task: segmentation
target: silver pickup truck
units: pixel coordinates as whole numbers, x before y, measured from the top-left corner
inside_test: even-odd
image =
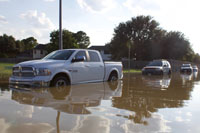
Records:
[[[123,78],[123,67],[121,62],[103,62],[102,58],[99,52],[95,50],[81,49],[66,49],[62,50],[58,50],[53,52],[49,54],[45,57],[43,59],[39,60],[28,61],[17,64],[13,67],[13,73],[9,80],[10,85],[16,85],[33,86],[37,87],[44,86],[63,86],[73,84],[93,82],[111,81],[121,79]]]

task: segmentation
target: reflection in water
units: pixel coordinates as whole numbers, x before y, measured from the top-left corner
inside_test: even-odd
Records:
[[[171,76],[169,75],[166,75],[162,76],[143,76],[142,79],[144,83],[144,85],[145,83],[147,88],[148,86],[152,88],[153,86],[153,88],[162,89],[167,89],[169,87],[171,80]]]
[[[58,88],[50,88],[34,89],[30,89],[29,91],[21,89],[12,89],[12,99],[22,104],[27,104],[31,105],[47,107],[51,107],[59,111],[68,113],[73,114],[88,114],[92,113],[86,108],[88,107],[92,107],[99,106],[101,101],[101,100],[105,100],[108,99],[113,96],[120,96],[121,94],[121,81],[119,82],[115,82],[111,83],[107,82],[102,83],[84,84],[70,86]]]
[[[29,91],[22,89],[12,89],[12,99],[22,104],[27,104],[37,106],[47,107],[51,107],[57,110],[56,124],[57,128],[57,133],[61,132],[60,131],[60,112],[63,112],[73,114],[88,114],[92,113],[86,108],[88,107],[92,107],[99,106],[102,99],[103,100],[107,100],[111,98],[117,96],[115,97],[121,96],[121,90],[122,86],[121,81],[117,81],[119,82],[107,82],[101,83],[85,84],[69,86],[66,87],[54,88],[30,89],[29,90]]]
[[[181,79],[177,77],[179,75],[172,75],[171,77],[153,76],[146,76],[141,78],[141,75],[136,74],[131,76],[130,82],[127,83],[128,79],[125,78],[124,81],[122,95],[121,97],[114,97],[112,100],[114,108],[115,107],[128,110],[135,112],[134,113],[130,115],[124,115],[118,114],[117,116],[123,117],[133,121],[135,123],[143,124],[146,125],[148,124],[146,120],[146,118],[150,118],[152,113],[158,111],[158,109],[163,108],[179,108],[184,106],[184,104],[185,100],[189,100],[190,96],[190,93],[193,87],[193,82],[190,80],[184,83],[184,79]]]
[[[0,98],[5,97],[5,94],[11,95],[12,103],[10,99],[10,104],[0,99],[0,106],[5,107],[4,111],[0,110],[0,127],[3,124],[2,128],[0,128],[0,132],[28,132],[32,131],[43,132],[82,132],[91,133],[99,131],[100,132],[169,132],[172,126],[166,122],[167,120],[165,114],[160,114],[160,109],[169,111],[169,108],[176,108],[183,109],[185,105],[187,105],[189,99],[191,102],[191,97],[194,85],[199,84],[200,79],[199,75],[191,74],[193,75],[181,75],[179,73],[169,76],[143,76],[140,74],[130,74],[124,75],[123,81],[108,83],[109,82],[76,85],[60,88],[25,89],[16,89],[12,88],[12,94],[2,89],[5,93]],[[13,120],[16,116],[17,120]]]

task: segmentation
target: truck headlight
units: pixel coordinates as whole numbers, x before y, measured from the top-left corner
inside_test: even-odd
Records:
[[[36,71],[35,71],[37,76],[46,76],[51,75],[51,71],[49,69],[45,68],[37,68]]]

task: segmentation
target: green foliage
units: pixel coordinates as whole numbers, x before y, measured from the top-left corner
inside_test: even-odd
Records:
[[[135,18],[133,18],[125,23],[120,23],[119,26],[114,29],[114,36],[109,44],[108,44],[114,59],[119,59],[125,57],[127,57],[128,53],[128,48],[130,44],[131,46],[131,58],[135,58],[138,60],[146,60],[151,59],[149,55],[151,55],[152,51],[151,49],[153,44],[158,38],[158,37],[162,36],[163,32],[158,26],[159,24],[149,16],[139,16]]]
[[[64,49],[73,48],[87,48],[87,47],[90,43],[89,38],[86,34],[86,33],[82,31],[76,32],[78,33],[74,33],[64,29],[63,32],[63,47]],[[50,37],[50,42],[47,47],[47,51],[50,52],[55,51],[53,50],[58,50],[59,48],[59,30],[51,32]]]
[[[1,53],[0,54],[0,58],[14,57],[21,52],[25,51],[26,50],[32,49],[37,44],[37,40],[32,37],[26,38],[28,39],[23,39],[22,41],[18,40],[14,40],[16,39],[12,36],[9,36],[5,34],[2,36],[0,36],[0,49]]]
[[[11,36],[9,36],[5,34],[2,36],[0,36],[0,47],[1,55],[2,57],[9,56],[14,56],[12,55],[16,54],[17,51],[15,42],[15,38]]]
[[[0,72],[1,70],[0,76],[1,80],[3,78],[9,78],[7,77],[11,76],[12,72],[12,66],[15,64],[7,63],[0,63]]]
[[[198,55],[195,56],[195,54],[191,47],[189,40],[185,38],[184,34],[180,32],[167,32],[159,27],[159,23],[154,20],[151,16],[137,16],[128,21],[124,23],[120,23],[114,30],[114,35],[110,43],[107,44],[111,52],[112,56],[112,58],[118,60],[122,58],[128,58],[129,48],[130,47],[131,54],[130,57],[131,59],[135,58],[137,60],[143,60],[162,59],[160,58],[167,59],[187,60],[189,61],[198,60]]]
[[[90,44],[90,40],[86,33],[82,31],[78,31],[77,33],[73,33],[73,36],[76,40],[77,45],[78,43],[79,48],[83,48],[83,49],[88,47]]]
[[[124,68],[123,73],[142,73],[141,69],[133,69],[127,70],[129,69],[125,69]]]
[[[29,37],[27,38],[22,40],[21,43],[23,43],[24,47],[24,50],[28,50],[32,49],[38,44],[36,39],[33,37]]]

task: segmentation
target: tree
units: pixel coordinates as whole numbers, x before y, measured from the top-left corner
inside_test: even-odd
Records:
[[[76,33],[71,32],[65,29],[63,31],[63,47],[64,49],[75,48],[87,48],[87,47],[90,43],[89,38],[86,34],[85,32],[81,31],[80,31]],[[53,50],[57,50],[60,48],[58,47],[59,41],[59,30],[55,31],[54,31],[50,33],[50,43],[48,44],[47,51],[50,52],[55,51]]]
[[[2,36],[0,36],[0,47],[1,55],[0,55],[1,57],[14,56],[17,52],[16,46],[15,39],[13,36],[9,36],[5,34]]]
[[[71,32],[67,30],[63,30],[63,49],[74,48],[79,48],[77,44],[76,45],[76,41],[73,37],[73,36],[72,32]],[[53,52],[51,51],[58,50],[59,48],[59,31],[57,30],[58,31],[54,31],[50,33],[50,43],[49,43],[47,48],[48,52]]]
[[[82,31],[78,31],[77,33],[73,33],[73,37],[76,39],[77,43],[79,46],[79,48],[87,48],[90,44],[90,40],[86,33]]]
[[[36,39],[33,37],[29,37],[27,38],[22,40],[22,42],[24,45],[24,50],[28,50],[32,49],[38,44]]]
[[[160,57],[167,59],[172,59],[183,60],[192,61],[193,55],[195,54],[191,47],[189,40],[188,40],[185,38],[183,33],[179,32],[168,32],[170,33],[166,33],[166,34],[163,38],[161,43],[162,51],[162,56]]]
[[[127,57],[128,53],[128,47],[127,43],[129,42],[133,42],[131,44],[131,58],[135,58],[138,60],[149,60],[153,58],[151,57],[152,51],[152,46],[153,42],[155,42],[163,35],[164,31],[159,28],[159,23],[152,19],[152,17],[148,16],[140,16],[133,18],[125,23],[120,23],[119,26],[114,29],[114,36],[111,41],[112,42],[108,43],[110,49],[114,59],[119,59],[125,57]]]
[[[198,56],[194,56],[196,55],[191,47],[189,40],[185,38],[184,34],[180,32],[167,32],[159,27],[159,23],[152,19],[152,17],[148,16],[138,16],[136,17],[131,19],[131,20],[124,23],[120,23],[114,30],[114,35],[110,43],[107,44],[111,52],[112,56],[112,58],[118,60],[122,58],[127,58],[128,56],[129,50],[128,50],[130,45],[131,49],[131,53],[130,58],[134,58],[137,60],[142,60],[163,59],[171,59],[184,60],[191,61],[195,59],[193,58],[197,58],[194,60],[198,60]]]
[[[19,53],[24,51],[25,49],[25,47],[23,41],[18,40],[14,43],[16,43],[16,48]]]

